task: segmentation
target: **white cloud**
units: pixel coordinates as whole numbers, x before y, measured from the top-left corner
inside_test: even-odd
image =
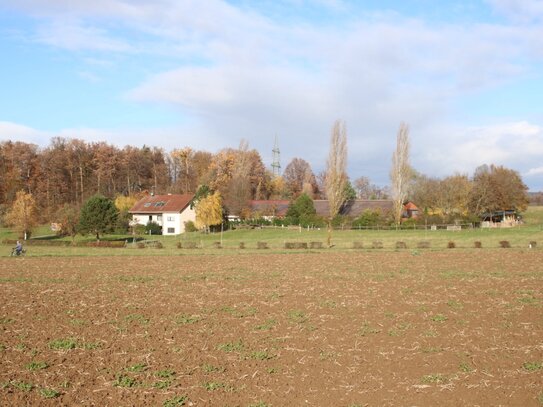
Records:
[[[543,127],[525,122],[515,122],[467,128],[440,128],[441,135],[427,146],[426,155],[420,159],[430,168],[437,168],[440,176],[458,172],[471,172],[478,166],[484,164],[504,165],[526,174],[532,166],[539,164],[543,155]],[[533,171],[530,175],[534,175]]]
[[[539,166],[541,167],[531,168],[527,171],[526,171],[524,175],[526,176],[543,175],[543,166]]]
[[[484,162],[515,166],[526,172],[539,167],[539,157],[543,153],[542,128],[516,117],[512,122],[473,127],[450,123],[451,104],[482,90],[490,89],[532,72],[543,57],[543,26],[536,24],[442,23],[436,24],[395,14],[350,15],[339,25],[320,26],[308,20],[294,24],[269,17],[250,8],[236,7],[226,1],[168,0],[147,1],[107,0],[20,0],[10,5],[37,17],[40,24],[36,37],[40,42],[72,52],[93,67],[111,61],[106,55],[95,58],[95,50],[106,54],[125,53],[141,56],[143,69],[147,69],[145,57],[159,58],[165,55],[180,62],[173,69],[170,61],[162,71],[146,70],[147,77],[125,95],[130,102],[172,105],[190,125],[145,131],[73,129],[59,133],[91,140],[117,140],[137,144],[140,140],[149,144],[170,147],[188,144],[211,151],[227,146],[236,146],[243,137],[266,158],[277,133],[282,151],[283,168],[294,155],[304,157],[317,168],[325,162],[330,127],[336,118],[346,119],[348,129],[352,176],[380,174],[378,182],[385,183],[397,127],[402,120],[411,124],[415,165],[431,174],[446,175],[454,171],[469,172]],[[541,1],[486,0],[497,9],[514,19],[532,15],[530,22],[543,15]],[[345,10],[349,6],[339,0],[284,0],[299,6],[316,3],[335,10]],[[79,75],[89,80],[96,79],[92,69],[78,69]]]
[[[39,28],[36,37],[36,41],[71,51],[89,50],[113,52],[126,52],[131,50],[131,46],[123,40],[113,38],[106,30],[93,27],[86,26],[77,21],[56,20]]]
[[[21,141],[29,143],[38,144],[45,138],[47,138],[47,132],[37,130],[27,126],[11,122],[4,121],[0,121],[0,141]]]
[[[499,12],[516,21],[522,23],[538,21],[539,20],[543,20],[543,1],[539,0],[485,0]]]

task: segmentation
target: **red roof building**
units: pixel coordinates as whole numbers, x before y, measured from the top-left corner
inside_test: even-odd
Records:
[[[165,195],[150,195],[146,196],[137,202],[128,212],[133,215],[133,223],[145,225],[149,222],[155,222],[161,226],[163,235],[176,235],[185,232],[185,222],[190,221],[194,222],[196,218],[195,211],[190,205],[194,197],[193,194],[169,194]]]

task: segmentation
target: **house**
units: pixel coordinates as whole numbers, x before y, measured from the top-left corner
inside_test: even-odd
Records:
[[[410,218],[417,219],[419,214],[419,208],[413,203],[409,201],[404,204],[404,210],[402,214],[402,218]]]
[[[185,232],[185,222],[190,221],[195,221],[196,215],[194,209],[189,206],[194,198],[194,194],[187,194],[183,195],[177,194],[168,194],[166,195],[150,195],[146,196],[137,202],[128,212],[133,215],[133,224],[145,225],[149,222],[155,222],[162,227],[163,235],[177,235]]]

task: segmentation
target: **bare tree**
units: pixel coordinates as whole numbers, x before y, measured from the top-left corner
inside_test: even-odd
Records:
[[[346,199],[346,190],[347,176],[346,172],[347,158],[347,144],[345,123],[338,120],[336,120],[332,128],[329,155],[327,165],[325,182],[326,188],[326,195],[328,200],[329,208],[328,228],[327,243],[329,247],[331,246],[332,220],[339,212]]]
[[[409,186],[409,181],[411,177],[411,168],[409,162],[409,130],[408,125],[402,122],[397,134],[397,145],[392,157],[392,166],[390,175],[391,179],[391,192],[394,203],[394,219],[397,224],[400,224],[403,209],[403,205],[407,198],[407,194]]]

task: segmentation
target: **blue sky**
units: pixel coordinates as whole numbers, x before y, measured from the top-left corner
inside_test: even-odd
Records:
[[[294,156],[308,160],[316,173],[324,168],[333,120],[344,119],[348,130],[350,178],[366,176],[379,185],[388,184],[388,173],[397,130],[402,121],[410,125],[412,166],[431,176],[447,176],[456,172],[470,174],[478,165],[494,163],[518,170],[531,190],[543,190],[543,0],[481,0],[477,1],[393,0],[352,1],[334,0],[199,0],[93,0],[0,0],[0,90],[0,140],[20,140],[46,146],[53,136],[75,137],[90,141],[105,141],[121,146],[128,144],[161,146],[167,151],[187,145],[213,152],[225,147],[236,147],[243,138],[270,164],[274,138],[278,136],[283,169]]]

